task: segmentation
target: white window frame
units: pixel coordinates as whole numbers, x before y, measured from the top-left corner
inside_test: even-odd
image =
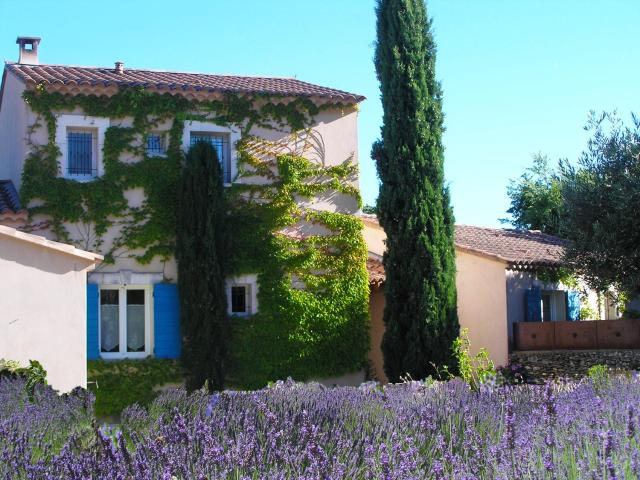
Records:
[[[151,317],[152,290],[151,285],[142,285],[122,284],[118,285],[110,284],[101,284],[99,287],[99,293],[103,290],[119,290],[119,352],[102,352],[101,347],[101,299],[99,295],[98,322],[98,343],[100,356],[104,359],[136,359],[145,358],[152,354]],[[145,300],[145,352],[127,352],[126,339],[126,290],[144,290]]]
[[[257,274],[250,274],[229,278],[226,282],[227,306],[227,314],[234,316],[244,317],[256,314],[258,311],[258,298],[257,300],[258,291]],[[249,289],[247,303],[248,311],[243,313],[236,312],[232,312],[232,298],[231,294],[232,288],[239,286],[246,287]]]
[[[56,118],[56,143],[60,149],[61,153],[61,158],[60,165],[61,169],[60,176],[64,178],[71,179],[78,181],[90,181],[104,174],[103,153],[104,139],[106,130],[110,125],[110,121],[108,118],[69,114],[59,114]],[[94,158],[96,172],[95,175],[74,175],[68,173],[68,131],[73,129],[86,130],[94,130],[96,137],[94,144]]]
[[[232,128],[215,124],[215,123],[199,121],[186,121],[183,131],[182,142],[182,148],[186,153],[190,146],[191,133],[212,133],[225,134],[229,136],[229,163],[231,183],[225,181],[224,185],[228,186],[233,182],[236,177],[238,172],[236,143],[240,140],[241,134],[239,128]]]
[[[149,153],[147,148],[148,142],[147,136],[143,139],[143,143],[145,150],[146,154],[150,157],[166,157],[168,148],[168,131],[152,131],[147,135],[155,135],[159,136],[163,139],[164,147],[164,153]]]

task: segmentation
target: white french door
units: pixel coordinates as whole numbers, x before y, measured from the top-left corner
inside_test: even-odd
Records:
[[[126,358],[144,358],[151,353],[150,303],[151,295],[151,289],[147,286],[126,285],[128,286],[105,286],[100,289],[99,332],[100,356],[105,359]]]

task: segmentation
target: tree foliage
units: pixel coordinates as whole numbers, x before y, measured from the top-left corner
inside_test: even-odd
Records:
[[[512,217],[500,220],[504,223],[510,223],[519,229],[539,230],[544,233],[555,235],[560,234],[561,223],[563,212],[562,183],[558,173],[549,165],[549,158],[545,155],[539,153],[533,156],[533,165],[526,169],[525,173],[517,180],[512,179],[506,190],[511,202],[511,206],[507,211]]]
[[[380,222],[387,235],[387,253],[383,256],[386,273],[384,322],[386,327],[382,345],[385,361],[385,371],[391,381],[396,381],[407,372],[414,378],[423,378],[435,372],[435,365],[456,368],[451,346],[459,331],[456,309],[455,266],[453,240],[454,222],[447,189],[444,184],[444,151],[442,143],[443,118],[441,106],[441,88],[435,77],[435,59],[436,49],[423,0],[379,0],[377,7],[377,42],[375,61],[384,113],[381,140],[375,143],[372,150],[381,182],[378,206]]]
[[[593,114],[586,128],[592,132],[592,136],[576,167],[565,161],[560,166],[565,213],[562,222],[562,233],[572,241],[567,253],[567,259],[591,285],[603,291],[613,285],[618,291],[633,294],[640,294],[640,230],[638,226],[640,207],[640,119],[632,115],[632,126],[627,126],[614,114],[605,113],[597,117]]]
[[[640,120],[632,114],[632,126],[626,126],[616,114],[604,113],[598,116],[592,113],[585,129],[592,133],[586,149],[575,166],[566,160],[561,161],[557,169],[552,169],[546,156],[538,155],[534,157],[534,164],[516,181],[512,181],[507,190],[511,203],[509,222],[519,228],[536,229],[568,239],[570,243],[565,256],[567,266],[599,291],[613,290],[628,295],[640,294],[640,232],[635,221],[640,211]]]
[[[178,263],[179,291],[181,314],[181,326],[183,341],[182,359],[186,374],[188,390],[200,389],[207,382],[210,389],[223,389],[228,348],[229,328],[225,291],[226,263],[228,256],[228,238],[225,224],[227,215],[222,170],[215,149],[207,143],[200,142],[189,149],[183,169],[177,221],[176,244],[176,258]]]

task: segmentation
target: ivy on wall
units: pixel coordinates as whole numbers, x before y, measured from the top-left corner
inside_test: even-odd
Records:
[[[306,157],[313,148],[312,134],[304,135],[321,109],[352,108],[338,103],[317,106],[310,99],[299,98],[287,103],[269,95],[227,95],[215,101],[193,101],[177,95],[152,93],[140,88],[122,88],[114,96],[66,95],[40,87],[24,92],[24,99],[39,118],[31,131],[46,125],[49,139],[45,145],[33,145],[24,166],[21,193],[25,205],[30,205],[30,214],[47,216],[59,240],[74,243],[68,225],[82,225],[89,233],[78,247],[102,251],[108,263],[128,254],[144,265],[156,257],[165,260],[173,257],[177,199],[182,157],[181,144],[185,120],[198,120],[242,128],[243,138],[237,145],[239,180],[227,192],[232,207],[230,227],[234,248],[232,274],[257,273],[259,313],[250,318],[234,319],[230,381],[234,386],[259,387],[270,381],[289,375],[301,380],[342,374],[365,367],[368,345],[368,280],[366,266],[367,249],[362,236],[362,221],[351,215],[316,210],[302,206],[301,200],[311,201],[327,195],[340,194],[360,200],[358,189],[351,183],[357,168],[349,158],[339,165],[327,167]],[[85,184],[60,177],[58,159],[61,153],[56,143],[56,113],[80,109],[85,115],[117,119],[133,118],[133,122],[107,128],[103,146],[104,174]],[[286,151],[282,146],[248,134],[254,126],[294,133],[292,140],[303,145],[295,151]],[[145,138],[151,132],[164,124],[171,123],[166,157],[147,156]],[[125,197],[127,190],[142,188],[146,196],[141,206],[131,207]],[[103,236],[114,226],[121,227],[112,246],[104,247]],[[313,227],[306,236],[287,235],[301,225]]]

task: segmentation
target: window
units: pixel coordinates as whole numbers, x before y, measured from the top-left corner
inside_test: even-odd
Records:
[[[257,311],[257,275],[244,275],[227,280],[227,296],[228,312],[230,315],[243,316],[254,315]]]
[[[101,289],[100,294],[100,353],[105,358],[140,358],[148,355],[150,351],[149,345],[150,341],[149,289],[142,286],[114,286]]]
[[[192,146],[199,142],[205,142],[211,144],[214,149],[216,150],[218,157],[223,169],[223,179],[224,183],[231,183],[231,173],[229,159],[229,136],[223,133],[203,132],[191,132],[190,137],[190,146]]]
[[[89,181],[101,175],[103,171],[102,151],[105,133],[110,124],[110,119],[102,117],[94,117],[76,114],[56,114],[56,123],[55,140],[61,152],[60,165],[60,172],[63,177],[79,181]]]
[[[96,153],[96,133],[95,129],[82,129],[68,128],[67,133],[67,175],[72,176],[80,176],[93,177],[97,174]]]
[[[162,156],[166,155],[166,134],[162,133],[155,132],[148,135],[146,148],[148,156]]]
[[[241,138],[241,133],[239,127],[215,124],[213,120],[205,121],[187,120],[185,123],[182,138],[182,149],[186,152],[194,144],[199,141],[205,141],[211,143],[216,150],[221,161],[223,173],[223,182],[229,186],[238,173],[237,164],[237,152],[235,147],[237,143]]]
[[[231,287],[231,314],[249,314],[249,299],[250,285],[237,285]]]

